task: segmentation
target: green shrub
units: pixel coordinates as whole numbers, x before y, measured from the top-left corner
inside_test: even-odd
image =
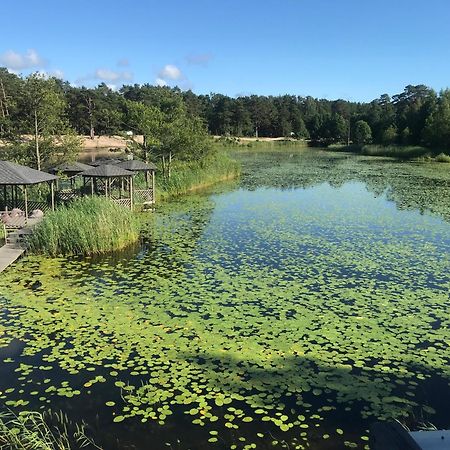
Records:
[[[440,154],[436,156],[435,160],[438,162],[450,163],[450,156],[443,153],[440,153]]]
[[[111,251],[121,249],[138,240],[139,236],[139,230],[138,221],[131,211],[107,199],[99,197],[87,197],[75,201],[66,207],[62,207],[54,212],[48,214],[45,218],[36,228],[29,241],[30,250],[35,253],[42,253],[54,256],[60,254],[80,254],[84,255],[105,253]]]

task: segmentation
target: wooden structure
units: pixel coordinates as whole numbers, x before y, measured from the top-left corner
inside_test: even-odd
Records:
[[[1,272],[11,265],[15,261],[24,253],[24,249],[19,247],[11,246],[7,244],[0,248],[0,272]]]
[[[114,165],[107,164],[94,167],[80,173],[83,178],[84,193],[90,192],[91,195],[103,195],[119,204],[133,209],[133,179],[134,173]]]
[[[157,169],[153,163],[146,163],[142,161],[136,160],[128,160],[116,164],[116,166],[134,173],[143,173],[145,178],[146,189],[134,189],[134,196],[136,200],[144,204],[154,204],[156,199],[155,192],[155,173]]]
[[[56,182],[56,198],[57,202],[62,203],[68,202],[73,200],[79,197],[79,193],[76,188],[76,176],[80,173],[87,170],[91,169],[92,166],[78,162],[74,162],[72,163],[64,163],[57,166],[51,169],[50,172],[54,174],[62,174],[66,176],[69,182],[64,183],[62,179],[60,183]]]
[[[53,211],[55,207],[55,182],[58,177],[54,175],[23,166],[7,161],[0,161],[0,185],[3,189],[3,200],[2,205],[4,210],[18,208],[23,209],[25,214],[25,219],[27,221],[30,209],[35,209],[48,210],[49,206]],[[28,187],[40,184],[48,184],[50,191],[50,202],[30,201],[29,196]]]

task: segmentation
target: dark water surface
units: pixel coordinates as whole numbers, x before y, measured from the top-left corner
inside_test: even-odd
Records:
[[[0,278],[0,401],[15,411],[52,409],[65,411],[72,421],[86,421],[97,444],[106,449],[188,449],[310,448],[315,449],[368,448],[368,428],[373,421],[397,419],[415,428],[427,420],[439,427],[450,427],[449,304],[450,280],[450,164],[400,163],[385,159],[334,154],[316,150],[237,154],[244,166],[241,180],[166,204],[145,218],[145,238],[142,244],[121,253],[99,258],[25,258]]]

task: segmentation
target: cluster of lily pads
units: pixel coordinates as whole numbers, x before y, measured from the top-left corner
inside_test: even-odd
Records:
[[[437,381],[450,389],[448,293],[450,289],[450,225],[440,216],[400,210],[389,199],[395,195],[383,188],[374,198],[370,184],[354,175],[354,163],[338,155],[302,153],[293,157],[272,155],[271,164],[251,158],[245,162],[242,184],[214,194],[191,196],[164,206],[147,219],[145,246],[131,253],[84,259],[27,257],[0,279],[0,355],[5,355],[0,371],[0,400],[13,409],[47,408],[61,398],[82,408],[86,397],[100,399],[101,411],[117,429],[138,422],[149,431],[170,429],[179,424],[192,448],[306,448],[367,447],[369,423],[378,420],[406,419],[418,414],[432,420],[439,420],[430,390]],[[324,179],[304,179],[323,172],[344,178],[333,186]],[[160,448],[187,448],[161,437]],[[283,174],[291,180],[285,187],[277,184]],[[383,177],[393,179],[386,164]]]

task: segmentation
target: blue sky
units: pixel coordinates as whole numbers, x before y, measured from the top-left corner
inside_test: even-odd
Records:
[[[444,0],[357,0],[224,0],[220,2],[209,0],[131,0],[124,2],[97,0],[80,0],[69,2],[50,0],[2,0],[0,35],[0,64],[25,75],[37,70],[56,75],[77,85],[94,86],[103,81],[114,87],[132,83],[168,84],[201,93],[217,92],[233,96],[244,94],[276,95],[281,94],[309,95],[331,99],[342,98],[357,101],[371,100],[384,93],[393,94],[401,92],[407,84],[425,84],[439,90],[450,86],[450,0]]]

